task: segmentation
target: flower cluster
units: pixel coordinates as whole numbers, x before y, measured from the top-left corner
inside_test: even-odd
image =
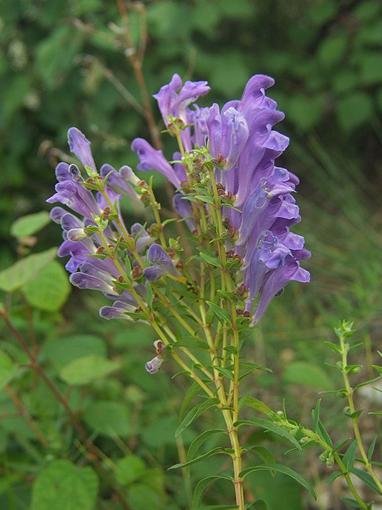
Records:
[[[155,96],[168,131],[179,139],[180,153],[174,153],[172,163],[166,160],[162,152],[153,148],[147,141],[140,138],[133,140],[132,149],[139,155],[139,170],[156,170],[166,177],[177,189],[174,199],[174,206],[178,213],[185,218],[190,229],[196,229],[186,191],[195,180],[195,166],[187,164],[189,154],[200,154],[203,147],[210,155],[219,192],[233,199],[232,207],[225,205],[222,210],[226,226],[237,233],[232,247],[237,255],[242,258],[243,282],[248,291],[247,310],[252,312],[255,299],[257,304],[253,313],[253,321],[257,322],[274,296],[280,293],[289,281],[309,282],[309,272],[300,267],[300,261],[309,257],[310,253],[304,247],[304,238],[290,231],[290,227],[300,221],[299,209],[293,196],[299,178],[286,169],[276,166],[275,161],[289,145],[289,139],[272,128],[285,117],[277,108],[277,103],[265,95],[265,90],[274,84],[274,80],[268,76],[256,75],[249,80],[240,99],[228,102],[221,109],[216,103],[209,107],[201,107],[191,104],[210,90],[206,82],[183,82],[178,75],[174,75],[169,84],[162,87]]]
[[[289,231],[290,227],[300,221],[299,209],[293,196],[298,179],[293,173],[274,164],[288,145],[289,139],[272,128],[285,116],[277,109],[277,103],[266,96],[265,90],[275,82],[267,76],[255,75],[248,82],[240,100],[230,101],[221,108],[216,103],[209,107],[200,107],[193,103],[209,92],[207,82],[183,82],[177,74],[171,80],[155,95],[168,132],[177,138],[179,151],[174,153],[172,161],[168,161],[160,150],[155,149],[145,139],[136,138],[131,147],[139,156],[138,171],[157,170],[175,187],[173,206],[199,242],[200,215],[207,216],[213,211],[206,203],[212,198],[207,196],[196,205],[201,193],[216,192],[222,226],[231,236],[224,236],[221,230],[210,231],[210,237],[223,236],[224,250],[241,261],[241,277],[233,277],[234,284],[245,289],[247,295],[244,314],[253,315],[253,324],[260,319],[270,301],[291,281],[309,282],[309,274],[299,263],[310,255],[304,247],[304,238]],[[65,204],[74,214],[56,205],[51,212],[51,218],[62,226],[64,241],[58,251],[59,256],[69,257],[66,267],[72,284],[81,288],[98,290],[114,302],[110,306],[101,307],[100,313],[103,318],[139,318],[147,298],[148,287],[165,275],[173,279],[182,278],[166,243],[160,218],[156,215],[157,231],[135,222],[128,231],[121,212],[120,201],[122,196],[149,201],[156,213],[159,209],[150,186],[136,176],[130,167],[124,166],[118,171],[108,164],[102,165],[98,172],[88,139],[76,128],[70,128],[68,134],[69,148],[83,166],[61,162],[56,169],[56,192],[47,202]],[[210,218],[210,225],[218,220]]]
[[[105,306],[100,309],[100,316],[106,319],[121,318],[130,319],[132,314],[138,310],[140,299],[145,299],[146,289],[143,283],[134,281],[134,275],[139,276],[142,272],[148,281],[155,281],[167,272],[174,274],[176,270],[170,258],[165,251],[146,230],[144,226],[138,223],[133,224],[128,231],[120,210],[120,201],[122,194],[136,200],[140,195],[140,186],[146,184],[139,180],[130,167],[124,166],[118,171],[108,164],[102,165],[98,174],[93,158],[89,141],[76,127],[68,130],[68,139],[70,150],[79,160],[84,168],[82,172],[77,165],[60,162],[56,168],[57,183],[55,187],[55,194],[46,201],[50,203],[61,203],[73,211],[69,212],[58,205],[51,210],[51,218],[62,227],[64,240],[58,250],[58,256],[70,258],[65,267],[71,273],[70,280],[72,284],[82,289],[91,289],[100,291],[113,302],[111,306]],[[137,262],[141,261],[142,268]]]

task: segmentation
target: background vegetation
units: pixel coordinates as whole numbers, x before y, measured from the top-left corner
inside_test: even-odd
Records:
[[[128,28],[135,46],[145,52],[144,71],[148,90],[153,94],[174,73],[211,82],[211,98],[220,102],[239,96],[248,78],[257,71],[273,75],[278,85],[271,93],[287,116],[281,128],[293,140],[283,163],[300,176],[303,222],[300,227],[313,254],[310,264],[313,282],[303,289],[291,286],[272,306],[246,346],[246,357],[272,369],[247,380],[246,385],[276,408],[286,407],[288,414],[306,423],[320,391],[326,424],[337,439],[346,433],[345,404],[330,392],[342,384],[331,366],[336,356],[323,344],[340,318],[354,319],[358,330],[356,340],[362,344],[355,355],[356,362],[372,364],[381,346],[381,216],[379,188],[381,184],[382,40],[382,5],[380,1],[294,0],[234,0],[155,1],[129,4]],[[113,509],[126,508],[133,510],[189,508],[189,477],[196,481],[213,469],[225,469],[216,459],[198,464],[183,473],[165,471],[180,459],[201,425],[189,429],[175,442],[174,431],[192,393],[185,395],[182,377],[173,378],[171,365],[153,378],[144,372],[143,362],[152,357],[152,334],[142,326],[130,327],[97,319],[98,297],[71,291],[53,249],[24,270],[25,282],[0,275],[1,289],[15,291],[1,298],[10,310],[12,323],[29,345],[30,359],[4,324],[0,349],[0,507],[9,510]],[[118,3],[95,0],[2,0],[0,7],[0,77],[1,239],[0,268],[7,268],[17,257],[55,247],[60,241],[60,230],[40,216],[36,225],[13,223],[22,215],[41,211],[55,181],[53,167],[66,147],[66,128],[75,124],[91,137],[97,161],[136,164],[129,147],[134,136],[150,136],[141,111],[141,88],[134,75]],[[280,475],[257,474],[251,482],[257,494],[263,494],[270,510],[280,510],[280,496],[287,510],[338,508],[343,487],[323,483],[331,470],[316,459],[292,453],[286,461],[314,481],[320,499],[313,503],[292,481]],[[380,432],[380,417],[367,414],[380,408],[381,396],[373,385],[362,388],[358,402],[363,411],[361,423],[367,442]],[[225,486],[216,485],[207,492],[206,500],[215,505],[225,504]],[[60,403],[36,370],[29,369],[38,362],[65,401]],[[126,206],[132,223],[140,213]],[[252,431],[265,444],[273,438]],[[166,196],[160,179],[156,178],[158,193]],[[355,379],[371,375],[362,369]]]

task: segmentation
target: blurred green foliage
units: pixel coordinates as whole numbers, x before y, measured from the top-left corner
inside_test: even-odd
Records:
[[[206,0],[183,1],[160,0],[131,5],[129,25],[135,44],[147,43],[144,70],[150,92],[155,92],[175,72],[194,78],[210,80],[213,100],[222,101],[238,96],[251,73],[262,72],[274,75],[278,84],[272,93],[288,116],[281,129],[293,138],[285,163],[302,177],[302,231],[314,256],[311,263],[313,282],[303,289],[291,286],[272,306],[245,349],[248,358],[273,369],[248,380],[246,390],[281,408],[283,400],[291,415],[306,422],[318,391],[338,386],[337,376],[329,366],[333,359],[323,342],[340,316],[354,318],[366,348],[359,358],[373,361],[373,342],[380,336],[382,233],[377,190],[381,180],[381,164],[376,155],[381,146],[382,78],[382,5],[380,1],[284,0]],[[133,327],[97,320],[98,296],[70,294],[64,271],[47,248],[59,242],[59,229],[46,225],[46,215],[34,216],[12,223],[23,214],[40,210],[55,181],[52,169],[64,147],[67,127],[78,124],[91,138],[98,161],[135,164],[128,145],[135,136],[149,136],[143,117],[135,110],[133,98],[140,102],[140,91],[127,60],[117,4],[95,0],[2,0],[0,7],[0,154],[2,166],[0,213],[0,234],[12,248],[1,252],[1,268],[17,249],[25,257],[17,268],[0,273],[0,289],[13,291],[11,299],[12,321],[38,352],[38,360],[63,394],[88,435],[104,456],[101,462],[132,510],[188,509],[188,474],[165,469],[178,461],[198,431],[216,427],[208,415],[174,442],[175,431],[193,396],[192,389],[185,394],[183,377],[169,378],[169,368],[152,378],[143,371],[143,363],[153,355],[151,332],[139,324]],[[122,509],[113,486],[88,457],[65,412],[43,382],[26,367],[27,358],[4,327],[0,353],[0,508],[7,510],[61,510],[60,498],[64,498],[67,510]],[[311,509],[297,484],[280,474],[261,473],[253,477],[253,490],[265,500],[270,510],[280,509],[280,497],[288,510]],[[325,395],[326,424],[341,438],[344,430],[343,403]],[[214,457],[189,469],[193,482],[213,472],[225,472],[224,460]],[[231,489],[220,480],[204,495],[209,504],[224,505]],[[312,460],[293,456],[287,458],[303,472],[313,470],[319,487],[325,474]],[[270,435],[257,430],[251,434],[261,444],[271,442],[276,454],[282,455],[287,445],[278,446]],[[30,260],[27,240],[38,234],[41,247]],[[211,434],[200,452],[216,447],[217,438]]]

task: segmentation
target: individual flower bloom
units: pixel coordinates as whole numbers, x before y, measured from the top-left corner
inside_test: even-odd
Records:
[[[102,277],[101,273],[97,276],[80,271],[71,274],[70,278],[70,282],[75,286],[81,289],[97,290],[105,293],[118,295],[115,291],[113,286],[107,279]]]
[[[234,108],[231,107],[221,113],[218,105],[214,104],[210,109],[210,115],[207,121],[208,131],[208,144],[210,152],[217,162],[218,168],[222,168],[228,170],[235,166],[244,147],[247,141],[249,133],[247,123],[243,115]]]
[[[281,174],[275,171],[269,178],[263,180],[245,202],[242,213],[242,220],[239,232],[239,239],[236,246],[243,246],[251,237],[251,242],[256,244],[260,234],[265,230],[269,230],[277,218],[282,218],[292,220],[296,218],[299,214],[299,209],[290,193],[294,191],[294,186],[289,183],[289,178],[287,174]]]
[[[131,234],[134,238],[136,244],[136,248],[138,253],[143,253],[148,246],[153,242],[153,238],[149,234],[145,228],[140,223],[136,223],[132,225],[130,230]]]
[[[299,261],[294,257],[290,255],[285,258],[285,262],[276,269],[268,273],[261,289],[260,290],[260,298],[253,317],[253,324],[257,323],[261,318],[270,302],[286,285],[290,281],[295,281],[303,283],[308,283],[310,280],[310,275],[308,271],[300,267]]]
[[[107,187],[111,189],[118,194],[125,194],[137,199],[138,199],[138,195],[135,191],[133,186],[138,184],[139,180],[130,167],[126,166],[121,167],[120,171],[116,171],[113,166],[108,164],[103,164],[100,169],[100,175],[105,179]]]
[[[143,273],[145,277],[150,281],[156,281],[162,276],[166,274],[171,274],[176,275],[177,273],[175,268],[171,259],[163,248],[159,244],[154,243],[150,247],[147,253],[147,260],[150,266],[144,269]]]
[[[95,164],[90,147],[91,143],[80,130],[75,127],[73,127],[68,130],[68,142],[70,150],[80,161],[85,168],[86,169],[91,169],[94,173],[96,170]]]
[[[152,374],[156,374],[160,369],[163,363],[163,359],[161,355],[157,355],[151,360],[145,363],[145,368],[148,373]]]
[[[100,214],[100,210],[92,193],[84,188],[80,183],[72,180],[65,180],[57,183],[55,187],[56,193],[46,200],[49,203],[53,203],[60,202],[83,216],[90,219],[95,215]]]
[[[95,247],[91,245],[91,241],[89,240],[75,241],[65,240],[58,249],[57,254],[60,257],[70,257],[69,261],[66,263],[65,268],[71,273],[76,272],[80,265],[87,261],[90,256],[95,253]]]
[[[302,249],[304,242],[302,236],[284,234],[282,240],[269,230],[262,234],[252,255],[244,270],[245,276],[245,284],[249,292],[246,309],[249,311],[255,298],[260,295],[259,303],[255,313],[254,320],[255,322],[260,319],[271,299],[279,293],[290,280],[296,280],[301,282],[305,282],[309,281],[309,273],[299,267],[299,261],[303,258],[298,255],[299,251],[294,251],[293,248]],[[287,240],[287,244],[283,243]]]
[[[207,122],[210,116],[210,107],[199,108],[196,104],[194,109],[196,110],[190,111],[190,116],[191,122],[193,126],[193,142],[195,146],[200,147],[207,145],[208,127]]]
[[[195,222],[193,218],[193,213],[191,203],[184,197],[182,193],[175,193],[173,199],[173,205],[178,214],[184,219],[187,225],[191,232],[194,232],[196,229]]]
[[[60,224],[61,224],[62,217],[66,214],[67,214],[67,211],[61,207],[57,206],[56,206],[52,208],[49,214],[50,217],[55,223]]]
[[[273,86],[275,82],[273,78],[265,75],[255,75],[251,77],[247,83],[242,96],[237,106],[245,116],[250,126],[251,119],[255,120],[256,116],[261,109],[272,110],[276,110],[278,104],[274,100],[266,96],[265,90]]]
[[[120,319],[133,320],[128,314],[136,311],[136,307],[119,300],[115,300],[112,306],[105,306],[100,308],[99,313],[101,317],[107,320],[116,319]]]
[[[238,185],[237,196],[235,206],[241,207],[250,193],[262,178],[266,178],[274,167],[274,160],[282,154],[289,144],[289,138],[275,131],[271,130],[271,119],[268,111],[265,116],[262,112],[257,117],[262,117],[258,132],[249,135],[248,143],[247,143],[240,157],[238,173]],[[271,112],[274,121],[277,113]]]
[[[162,151],[154,149],[147,141],[141,138],[136,138],[133,142],[131,147],[133,151],[137,153],[140,161],[137,167],[137,169],[142,171],[155,170],[164,175],[177,189],[180,185],[180,181],[173,169],[166,159],[164,157]]]
[[[208,93],[210,89],[206,81],[199,81],[195,82],[187,81],[183,84],[179,74],[174,74],[169,84],[162,86],[158,93],[153,96],[157,100],[159,108],[166,126],[168,126],[169,118],[174,117],[179,118],[187,125],[187,107],[194,102],[200,97]]]

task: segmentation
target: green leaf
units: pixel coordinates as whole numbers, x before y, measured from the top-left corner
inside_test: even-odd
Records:
[[[41,354],[47,358],[58,370],[60,370],[74,360],[91,355],[106,357],[107,353],[106,346],[103,340],[99,337],[88,335],[73,335],[75,336],[61,337],[56,337],[48,340],[44,345],[42,349]]]
[[[211,475],[205,477],[198,481],[196,485],[193,493],[192,502],[192,507],[191,505],[192,510],[199,510],[201,505],[201,500],[204,492],[211,483],[217,480],[223,480],[228,481],[232,483],[232,479],[228,476],[216,475]]]
[[[221,447],[217,447],[192,459],[184,463],[178,464],[176,464],[168,468],[168,470],[172,470],[186,467],[205,459],[218,454],[227,454],[227,450]]]
[[[115,476],[118,483],[124,486],[127,486],[139,479],[145,474],[146,468],[144,462],[138,457],[134,455],[129,455],[117,461],[115,467]]]
[[[333,443],[331,438],[325,427],[321,421],[319,420],[318,420],[316,433],[322,438],[328,445],[333,446]]]
[[[217,400],[209,398],[208,399],[193,407],[185,416],[179,425],[175,432],[175,438],[178,438],[186,428],[190,426],[193,421],[203,413],[217,404]]]
[[[215,370],[220,373],[226,378],[229,380],[233,380],[233,372],[227,368],[215,366]]]
[[[203,443],[211,436],[219,434],[224,434],[226,430],[222,429],[209,429],[211,430],[206,430],[204,431],[195,438],[194,438],[189,447],[187,453],[187,460],[194,458],[196,454],[199,450]]]
[[[246,425],[251,426],[256,426],[262,428],[267,431],[271,432],[287,440],[293,444],[298,450],[301,450],[301,446],[294,436],[287,430],[278,425],[272,421],[260,418],[255,418],[248,420],[239,420],[237,423],[238,426]]]
[[[375,492],[379,494],[381,494],[381,493],[378,487],[371,476],[367,473],[355,467],[354,467],[349,471],[354,474],[361,480],[371,489]]]
[[[376,444],[377,440],[377,436],[375,436],[370,445],[368,449],[367,457],[370,462],[372,459]]]
[[[11,226],[10,233],[15,237],[24,237],[33,235],[39,231],[50,222],[50,218],[48,213],[44,211],[28,215],[27,215],[17,219]]]
[[[251,447],[251,451],[257,454],[257,455],[261,460],[267,464],[273,464],[275,463],[275,459],[273,454],[266,448],[262,446],[254,445],[256,446]]]
[[[219,259],[216,258],[203,252],[199,252],[200,257],[206,262],[210,265],[220,268],[221,266]]]
[[[31,280],[50,262],[56,257],[56,248],[51,248],[51,249],[35,254],[30,255],[22,259],[6,269],[0,272],[0,289],[1,289],[7,292],[13,292]]]
[[[245,406],[251,407],[252,408],[266,415],[270,416],[274,414],[270,407],[269,407],[263,402],[251,396],[246,396],[241,399],[240,403],[240,407]]]
[[[249,468],[242,471],[241,476],[244,479],[249,475],[255,472],[260,471],[265,471],[276,472],[284,474],[292,478],[307,490],[312,497],[316,498],[314,490],[311,484],[307,481],[298,473],[292,469],[286,466],[279,464],[273,464],[271,465],[260,465]]]
[[[354,439],[349,446],[342,459],[343,462],[346,468],[346,471],[349,472],[353,466],[356,455],[357,442]]]
[[[224,309],[214,303],[210,301],[206,301],[209,306],[209,308],[218,319],[223,322],[229,322],[230,320],[230,316],[227,310]]]
[[[17,372],[17,367],[8,355],[4,352],[0,350],[0,390],[7,384],[8,384]]]
[[[315,432],[317,432],[320,415],[320,411],[321,399],[319,399],[315,407],[312,411],[313,430]]]
[[[39,474],[33,485],[31,510],[91,510],[95,508],[96,499],[98,488],[98,480],[96,475],[90,467],[79,468],[67,460],[55,460],[43,469]]]
[[[88,426],[98,433],[107,436],[114,438],[119,436],[124,437],[128,436],[130,431],[130,417],[126,405],[118,402],[98,400],[90,403],[85,410],[84,419]]]
[[[297,362],[289,363],[284,372],[283,377],[286,382],[296,384],[300,384],[310,388],[313,388],[319,390],[331,390],[333,387],[332,383],[325,372],[318,366],[305,362]]]
[[[98,379],[105,377],[116,370],[120,368],[120,364],[118,362],[109,360],[100,356],[94,355],[90,355],[84,357],[78,358],[72,361],[60,370],[60,376],[68,385],[81,385],[88,384]]]
[[[69,295],[71,288],[69,283],[67,274],[61,265],[56,261],[52,261],[38,273],[37,277],[32,279],[22,287],[22,291],[28,301],[33,307],[52,312],[59,310],[66,301]]]

